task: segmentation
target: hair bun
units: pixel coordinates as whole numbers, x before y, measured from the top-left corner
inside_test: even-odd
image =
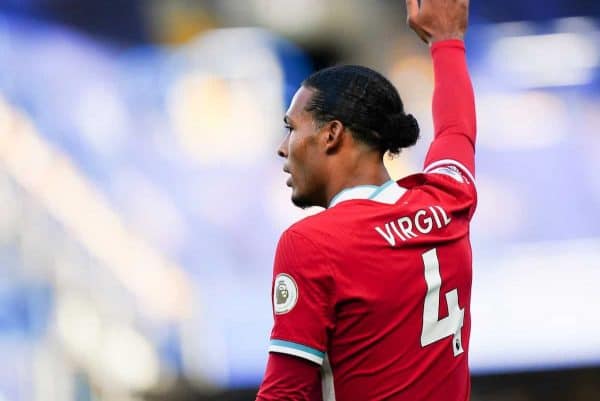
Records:
[[[400,149],[412,146],[416,143],[419,137],[420,129],[417,121],[412,114],[406,114],[402,112],[388,115],[387,122],[384,127],[381,134],[382,134],[386,149],[392,153],[398,153]]]

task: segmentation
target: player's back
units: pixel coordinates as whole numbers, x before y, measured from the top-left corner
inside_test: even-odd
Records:
[[[469,221],[475,204],[475,193],[467,178],[451,168],[445,167],[441,174],[419,174],[405,178],[397,183],[391,182],[374,191],[372,187],[359,187],[344,191],[333,201],[334,207],[291,228],[304,234],[316,244],[329,265],[334,282],[332,298],[335,321],[329,329],[325,362],[323,366],[324,400],[333,399],[338,401],[361,400],[467,400],[469,395],[468,348],[470,328],[471,256],[469,237]]]

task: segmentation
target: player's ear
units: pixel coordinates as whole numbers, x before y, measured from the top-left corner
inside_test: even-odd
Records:
[[[325,147],[326,153],[334,153],[338,150],[342,143],[344,134],[345,128],[342,122],[338,120],[332,120],[326,124],[324,133]]]

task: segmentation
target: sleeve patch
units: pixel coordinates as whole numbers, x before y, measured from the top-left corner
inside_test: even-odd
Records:
[[[436,161],[428,165],[423,171],[425,173],[438,173],[450,176],[454,179],[462,183],[469,180],[471,184],[475,184],[475,179],[473,175],[469,169],[459,162],[455,160],[449,159],[445,159]],[[460,181],[457,177],[458,174],[460,177]]]
[[[434,169],[430,171],[427,172],[429,173],[433,173],[446,175],[452,178],[461,183],[464,183],[465,181],[463,176],[459,169],[455,166],[449,165],[450,166],[439,167]]]
[[[298,299],[298,288],[295,280],[289,274],[283,273],[279,273],[274,280],[273,297],[273,306],[275,314],[284,314],[290,312],[296,304]]]

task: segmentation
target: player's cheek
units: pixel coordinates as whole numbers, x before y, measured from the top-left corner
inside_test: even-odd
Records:
[[[296,180],[303,167],[302,158],[302,150],[298,143],[295,141],[290,143],[288,158],[288,162],[290,170],[292,174],[293,179]]]

